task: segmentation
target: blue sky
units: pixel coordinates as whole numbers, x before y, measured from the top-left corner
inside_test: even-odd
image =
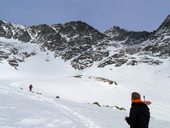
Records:
[[[26,25],[36,25],[45,23],[48,24],[53,24],[69,22],[70,21],[81,20],[85,22],[94,27],[102,32],[114,26],[119,26],[128,30],[141,31],[145,30],[152,31],[158,28],[158,27],[163,21],[170,13],[170,0],[0,0],[0,19],[19,24]]]

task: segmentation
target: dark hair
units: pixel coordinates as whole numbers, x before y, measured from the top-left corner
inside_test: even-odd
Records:
[[[140,95],[138,92],[133,92],[131,96],[132,100],[140,99],[141,96]]]

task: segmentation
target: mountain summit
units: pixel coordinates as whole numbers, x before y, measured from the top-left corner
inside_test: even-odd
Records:
[[[105,34],[111,37],[113,40],[118,41],[124,41],[124,44],[129,45],[137,44],[141,43],[149,38],[150,34],[149,32],[145,31],[140,32],[130,31],[123,29],[118,26],[114,26],[114,27],[106,31]]]
[[[160,26],[158,29],[162,29],[160,28],[164,29],[162,28],[166,29],[164,28],[169,29],[170,29],[170,15],[168,15],[164,21]]]

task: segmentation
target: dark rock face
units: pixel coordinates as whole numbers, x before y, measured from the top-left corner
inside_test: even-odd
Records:
[[[67,23],[63,25],[57,25],[56,27],[58,28],[59,32],[63,34],[63,35],[67,35],[67,37],[71,38],[76,35],[78,34],[80,38],[81,37],[84,38],[84,35],[86,39],[88,36],[92,37],[90,38],[94,40],[98,39],[96,40],[103,39],[104,37],[104,35],[92,27],[85,23],[81,21],[73,21],[68,23]],[[92,43],[94,42],[90,42],[88,43]],[[54,26],[55,28],[55,25]]]
[[[113,65],[117,67],[127,64],[126,65],[134,66],[141,63],[145,63],[155,65],[163,63],[156,59],[151,59],[154,57],[166,58],[170,56],[170,14],[160,26],[158,29],[152,32],[148,32],[144,31],[140,32],[128,31],[119,27],[114,27],[107,31],[103,33],[100,32],[91,26],[81,21],[74,21],[63,24],[58,24],[50,25],[44,24],[36,26],[24,26],[8,23],[4,21],[0,21],[0,36],[9,39],[13,38],[20,41],[24,43],[28,42],[38,44],[42,50],[49,50],[54,52],[56,57],[60,57],[66,61],[70,60],[72,67],[76,69],[82,70],[86,68],[90,67],[96,62],[100,68],[104,67],[108,65]],[[35,55],[35,53],[19,52],[19,50],[13,46],[8,46],[0,42],[0,61],[4,59],[7,60],[10,65],[17,67],[19,62],[23,62],[25,58]],[[134,55],[141,56],[149,56],[149,59],[145,59],[138,57],[138,59],[134,57]],[[9,53],[5,53],[2,49],[4,47],[9,47],[10,51]],[[10,58],[10,54],[14,56],[14,58]]]
[[[138,62],[136,60],[132,60],[128,63],[126,64],[128,65],[132,65],[133,66],[137,65]]]
[[[31,38],[28,32],[22,29],[21,29],[15,33],[13,37],[15,39],[17,39],[23,42],[28,42],[32,39]]]
[[[170,15],[168,15],[164,21],[160,26],[158,29],[158,30],[164,28],[165,29],[169,29],[170,31]]]
[[[99,63],[98,67],[100,68],[104,67],[108,65],[115,64],[115,67],[119,67],[126,63],[128,60],[124,58],[114,58],[114,55],[110,57],[100,63]]]
[[[18,65],[18,64],[17,60],[8,60],[8,63],[12,66],[16,68]]]
[[[95,47],[100,42],[105,39],[106,36],[101,33],[92,27],[85,23],[80,21],[76,21],[78,22],[70,22],[63,25],[60,24],[56,25],[52,25],[52,26],[61,36],[61,40],[60,49],[56,52],[66,61],[70,59],[74,58],[71,63],[74,68],[81,70],[87,67],[93,66],[91,65],[94,63],[92,62],[101,60],[103,57],[108,55],[108,52],[102,52],[101,49],[97,51],[96,52],[93,48],[93,46]]]
[[[142,56],[147,55],[151,57],[151,58],[156,57],[162,58],[166,58],[170,56],[170,14],[159,27],[158,29],[152,32],[148,32],[142,31],[144,32],[139,32],[127,31],[118,27],[114,27],[111,29],[105,32],[105,34],[115,41],[118,42],[124,46],[119,52],[120,52],[124,51],[127,56],[123,58],[128,60],[130,61],[124,62],[128,65],[132,65],[133,66],[140,63],[146,63],[150,64],[155,65],[161,64],[163,62],[158,62],[156,59],[147,61],[148,60],[143,60],[134,58],[132,59],[128,59],[130,55],[131,56],[132,56],[136,54],[140,56],[141,55]],[[113,58],[111,59],[108,58],[104,63],[100,63],[99,67],[101,67],[105,66],[109,64],[116,64],[116,62]],[[121,58],[123,57],[118,57]]]
[[[162,56],[163,55],[170,56],[170,44],[160,44],[162,45],[157,44],[155,45],[150,45],[145,47],[144,50],[148,52],[151,52],[152,54],[156,53],[160,53],[155,56]]]
[[[101,107],[102,106],[98,103],[100,102],[95,102],[92,104],[99,106],[97,107]]]
[[[12,34],[11,24],[7,23],[7,24],[0,20],[0,37],[4,37],[9,39],[10,38],[12,37],[13,33]]]
[[[157,30],[153,32],[150,38],[150,42],[151,40],[152,44],[147,45],[142,49],[145,51],[150,54],[158,54],[155,56],[163,57],[161,56],[168,57],[170,56],[170,14],[159,27]]]
[[[150,33],[145,31],[140,32],[128,31],[125,30],[120,28],[121,27],[116,26],[111,29],[106,31],[105,34],[109,36],[111,35],[111,38],[116,41],[124,41],[125,46],[126,45],[130,45],[139,44],[146,40],[147,40],[150,35]]]

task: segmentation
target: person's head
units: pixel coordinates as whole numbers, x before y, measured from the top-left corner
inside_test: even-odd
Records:
[[[134,100],[140,99],[141,97],[139,93],[137,92],[133,92],[131,96],[131,100],[133,101]]]

